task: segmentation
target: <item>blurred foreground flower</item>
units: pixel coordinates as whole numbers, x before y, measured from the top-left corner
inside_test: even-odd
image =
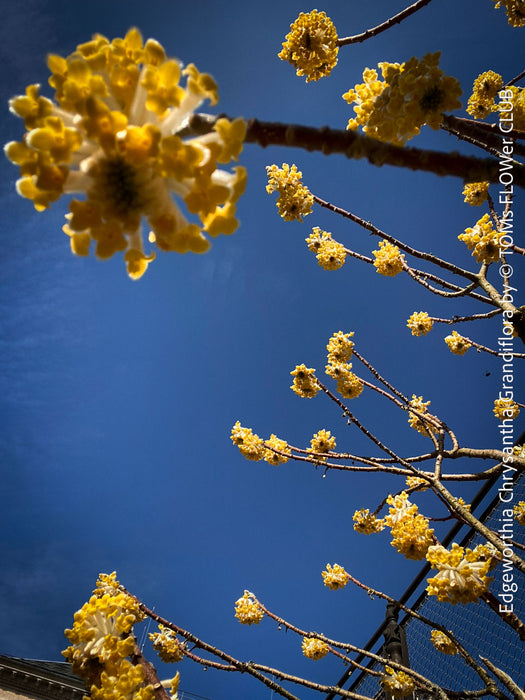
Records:
[[[151,38],[144,44],[139,30],[131,29],[124,38],[109,40],[98,34],[66,58],[52,54],[47,59],[51,73],[50,84],[55,90],[55,102],[39,95],[39,85],[29,85],[25,95],[10,100],[10,111],[24,119],[27,132],[21,142],[9,142],[5,148],[7,157],[20,167],[21,177],[16,184],[18,193],[32,200],[36,209],[42,211],[63,194],[84,193],[86,200],[72,199],[64,231],[70,238],[72,252],[86,256],[93,240],[97,258],[108,258],[118,251],[123,251],[130,278],[140,278],[156,255],[144,253],[141,222],[144,217],[151,229],[148,239],[163,251],[202,253],[211,245],[202,231],[212,236],[231,233],[236,229],[235,204],[245,187],[246,171],[239,166],[228,172],[216,166],[238,158],[245,134],[243,119],[217,121],[213,133],[182,141],[177,133],[206,98],[217,104],[217,87],[210,75],[200,73],[192,63],[182,70],[178,60],[167,59],[163,47]],[[183,200],[188,213],[199,215],[200,223],[190,223],[171,194]],[[186,87],[178,85],[182,74],[186,77]]]

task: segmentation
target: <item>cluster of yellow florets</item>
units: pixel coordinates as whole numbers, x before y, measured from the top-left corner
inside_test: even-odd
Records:
[[[309,637],[303,637],[302,645],[302,649],[304,656],[312,660],[318,660],[324,657],[329,651],[329,647],[327,643],[320,639]]]
[[[489,214],[485,214],[476,224],[473,228],[467,228],[464,234],[459,234],[458,239],[466,243],[469,250],[472,250],[472,254],[475,258],[477,262],[487,264],[498,261],[500,257],[500,253],[505,251],[505,246],[502,240],[504,233],[500,232],[494,230]]]
[[[472,206],[479,206],[488,199],[489,182],[487,181],[474,183],[466,184],[463,190],[464,201]]]
[[[286,221],[291,221],[295,220],[302,221],[303,217],[311,213],[313,205],[313,197],[306,186],[301,182],[302,174],[293,163],[291,167],[287,164],[283,163],[281,169],[276,165],[267,166],[266,168],[268,179],[268,184],[265,189],[270,194],[277,190],[279,196],[276,203],[280,216]]]
[[[424,479],[420,477],[412,476],[408,476],[406,479],[406,485],[410,488],[417,488],[418,491],[422,491],[427,490],[429,486],[428,482]]]
[[[516,505],[514,507],[513,512],[515,518],[519,524],[525,526],[525,501],[521,501]]]
[[[434,321],[428,314],[427,312],[414,312],[407,321],[407,325],[413,336],[419,337],[428,333],[432,330]]]
[[[331,363],[326,366],[325,373],[337,382],[337,390],[343,398],[353,399],[358,397],[363,390],[363,384],[360,378],[351,371],[352,363]]]
[[[379,243],[379,250],[374,250],[373,254],[375,258],[374,264],[379,274],[392,277],[400,273],[403,269],[404,255],[401,254],[398,247],[388,242],[382,240]]]
[[[332,565],[327,564],[326,570],[322,572],[322,574],[324,585],[332,590],[336,590],[340,588],[344,588],[347,584],[350,577],[343,567],[337,564]]]
[[[353,352],[354,344],[351,339],[355,332],[343,333],[341,330],[332,335],[326,347],[328,352],[328,363],[347,363],[350,359]]]
[[[334,449],[336,445],[336,440],[335,436],[332,436],[330,431],[323,429],[314,434],[310,444],[309,452],[318,453],[327,453]],[[326,457],[316,456],[316,461],[321,462],[326,461]]]
[[[144,273],[155,254],[145,254],[140,221],[145,218],[151,230],[149,239],[162,251],[203,253],[210,245],[203,232],[213,236],[232,233],[236,229],[235,204],[245,187],[246,171],[237,167],[231,174],[217,166],[238,158],[246,131],[243,120],[218,119],[213,133],[183,141],[177,134],[187,118],[206,99],[217,103],[217,86],[209,75],[200,73],[192,63],[182,70],[178,61],[167,59],[163,47],[151,38],[144,45],[139,30],[131,29],[124,38],[110,41],[98,34],[66,58],[50,54],[48,61],[56,103],[40,95],[38,85],[29,86],[25,94],[10,101],[11,111],[24,119],[27,132],[22,142],[13,142],[6,145],[6,156],[20,167],[21,177],[16,184],[19,194],[32,200],[37,211],[44,210],[63,194],[84,193],[86,200],[72,199],[65,229],[74,254],[86,256],[93,242],[97,258],[106,259],[119,251],[123,252],[129,276],[135,280]],[[183,201],[188,212],[200,217],[200,223],[190,223],[171,194]],[[186,87],[178,85],[182,75],[186,77]]]
[[[396,698],[401,698],[406,696],[412,694],[415,689],[415,683],[409,675],[402,671],[395,671],[387,665],[385,668],[385,674],[382,679],[382,685],[386,691]]]
[[[322,230],[318,227],[314,227],[311,235],[305,239],[310,250],[315,253],[319,265],[326,270],[336,270],[342,267],[346,260],[346,250],[344,246],[332,238],[332,234]]]
[[[153,696],[153,688],[145,684],[142,669],[130,663],[127,659],[134,651],[136,641],[132,631],[134,625],[144,618],[137,602],[128,595],[118,590],[115,573],[108,575],[101,575],[93,595],[74,616],[74,627],[64,631],[71,645],[62,653],[71,664],[74,672],[84,679],[93,697],[106,700],[112,700],[113,695],[108,694],[112,687],[129,688],[129,695],[124,696],[130,700],[151,700]]]
[[[255,600],[250,592],[245,590],[243,596],[235,602],[235,617],[243,624],[258,624],[264,616],[264,612]]]
[[[408,559],[419,560],[424,558],[428,549],[434,541],[433,534],[433,529],[429,528],[429,520],[418,513],[418,506],[409,502],[407,492],[403,492],[395,496],[390,495],[387,499],[387,504],[392,506],[389,510],[389,514],[385,519],[385,523],[391,528],[392,540],[391,545]]]
[[[307,83],[328,76],[337,63],[338,45],[338,38],[336,30],[331,20],[325,13],[314,10],[308,13],[301,13],[291,26],[291,31],[287,35],[281,51],[278,55],[281,60],[286,60],[295,68],[298,76],[306,76]]]
[[[520,27],[525,26],[525,0],[495,0],[495,9],[504,6],[508,17],[509,24],[515,27]]]
[[[263,459],[269,463],[276,466],[279,464],[288,462],[288,455],[292,453],[286,441],[279,439],[276,435],[271,434],[270,438],[264,442],[265,448]]]
[[[298,366],[290,373],[294,378],[293,383],[290,388],[298,395],[304,398],[313,398],[320,390],[320,388],[315,377],[315,368],[308,368],[303,364]]]
[[[180,662],[184,657],[184,644],[180,642],[173,631],[160,624],[158,633],[150,633],[148,636],[160,658],[163,662],[168,663]]]
[[[442,653],[449,655],[456,655],[458,652],[458,648],[456,644],[452,641],[448,635],[443,632],[436,630],[431,630],[431,639],[432,643],[436,649]]]
[[[239,421],[237,421],[231,431],[231,439],[238,448],[242,455],[249,460],[258,461],[263,458],[265,449],[264,446],[264,441],[257,435],[253,433],[251,429],[242,427]]]
[[[409,410],[409,417],[408,419],[409,425],[423,435],[428,436],[432,433],[436,433],[436,428],[428,421],[421,418]],[[431,401],[423,402],[422,396],[417,397],[413,395],[409,405],[425,416],[428,414],[430,416],[428,412],[428,407]]]
[[[440,545],[430,546],[426,555],[427,561],[439,572],[436,576],[427,580],[428,584],[427,591],[430,595],[436,595],[440,602],[449,602],[453,604],[475,602],[487,589],[488,585],[492,579],[487,576],[492,564],[491,552],[485,545],[479,545],[473,550],[465,549],[454,542],[450,551]]]
[[[468,101],[467,112],[477,119],[482,119],[491,113],[498,110],[495,100],[499,90],[503,87],[503,77],[491,70],[479,75],[474,82],[473,87],[473,91]]]
[[[503,398],[499,398],[494,401],[494,405],[493,412],[496,418],[500,420],[509,419],[514,419],[519,415],[520,409],[518,404],[512,400]]]
[[[361,534],[365,534],[367,535],[380,532],[384,529],[385,523],[383,519],[379,519],[367,509],[356,510],[353,516],[354,526],[354,530]]]
[[[291,451],[286,441],[279,439],[276,435],[272,434],[269,439],[265,441],[262,439],[249,428],[242,427],[238,420],[233,427],[231,433],[231,439],[245,458],[254,461],[258,461],[262,459],[272,464],[276,465],[287,462]]]
[[[412,58],[404,64],[379,63],[384,81],[380,81],[376,70],[366,69],[363,74],[364,83],[357,85],[342,97],[349,103],[357,103],[354,107],[357,116],[349,121],[347,129],[356,129],[361,125],[366,134],[381,141],[402,145],[408,140],[419,133],[421,126],[427,124],[434,129],[438,129],[444,112],[462,107],[458,98],[462,92],[458,81],[452,77],[445,76],[438,66],[439,62],[440,52],[426,54],[423,59]]]
[[[452,334],[445,337],[445,342],[453,354],[464,355],[471,346],[471,344],[468,339],[462,336],[454,330]]]

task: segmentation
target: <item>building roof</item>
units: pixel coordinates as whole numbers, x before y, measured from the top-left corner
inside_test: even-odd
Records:
[[[66,662],[22,659],[6,655],[0,655],[0,687],[39,700],[72,698],[70,699],[79,700],[88,694],[81,679],[73,674],[70,664]]]

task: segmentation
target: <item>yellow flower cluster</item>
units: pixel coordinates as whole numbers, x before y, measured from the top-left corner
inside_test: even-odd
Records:
[[[283,48],[278,55],[281,60],[288,61],[296,70],[298,76],[306,76],[306,82],[318,80],[324,76],[328,76],[337,63],[338,45],[338,36],[334,25],[329,17],[325,13],[314,10],[308,13],[300,13],[299,17],[291,24],[291,30],[286,37],[286,41],[282,43]]]
[[[407,325],[413,336],[419,337],[428,333],[432,330],[434,321],[428,314],[427,312],[414,312],[407,321]]]
[[[475,602],[487,589],[488,585],[492,579],[486,575],[492,566],[491,552],[485,545],[478,545],[474,550],[462,548],[455,542],[449,551],[441,545],[430,546],[425,558],[439,572],[435,577],[427,579],[427,592],[431,595],[436,595],[440,602],[449,602],[453,604]]]
[[[313,206],[313,197],[306,186],[301,182],[302,174],[293,163],[291,167],[284,162],[281,169],[276,165],[267,166],[268,185],[266,187],[266,191],[270,194],[277,190],[279,196],[276,203],[280,216],[286,221],[291,221],[295,220],[302,221],[303,217],[311,213]]]
[[[380,81],[376,70],[366,69],[363,74],[364,83],[357,85],[342,97],[349,103],[357,103],[354,107],[356,117],[349,120],[348,129],[357,129],[360,125],[366,134],[378,140],[401,145],[419,133],[421,126],[427,124],[434,129],[438,129],[441,123],[443,112],[461,107],[459,97],[462,91],[459,82],[453,77],[445,76],[438,66],[440,56],[440,52],[426,54],[422,60],[414,57],[402,64],[383,62],[379,64],[384,81]]]
[[[471,346],[471,344],[468,339],[462,336],[455,331],[453,331],[452,334],[445,337],[445,342],[453,354],[460,355],[464,355]]]
[[[495,8],[499,8],[504,5],[508,17],[508,21],[511,26],[518,27],[525,26],[525,0],[494,0],[495,4]]]
[[[458,652],[458,648],[456,644],[452,641],[448,635],[440,631],[436,630],[431,630],[431,639],[432,643],[437,650],[447,655],[456,655]]]
[[[86,200],[72,199],[64,231],[69,237],[73,253],[86,256],[93,241],[97,258],[105,259],[122,250],[131,279],[139,278],[156,255],[144,253],[141,222],[144,217],[151,229],[149,239],[162,251],[202,253],[210,247],[205,235],[231,234],[236,228],[235,204],[245,188],[246,172],[240,166],[231,173],[217,167],[236,159],[241,151],[246,129],[243,120],[218,119],[212,133],[183,141],[177,134],[193,111],[207,98],[214,104],[218,101],[216,84],[209,75],[200,73],[192,63],[182,70],[178,61],[167,59],[163,47],[151,38],[144,44],[139,31],[132,28],[124,38],[109,40],[98,34],[66,58],[54,55],[48,57],[55,102],[40,95],[38,85],[29,85],[25,95],[10,100],[11,111],[24,119],[26,130],[24,141],[6,144],[6,156],[20,167],[21,177],[16,184],[19,194],[32,200],[36,210],[42,211],[63,194],[85,194]],[[190,223],[172,195],[183,201],[187,212],[198,216],[201,223]],[[185,88],[178,84],[182,75],[186,77]]]
[[[302,649],[304,656],[312,660],[318,660],[324,657],[329,651],[329,647],[327,643],[320,639],[314,638],[303,637],[302,645]]]
[[[153,686],[145,683],[144,673],[141,665],[134,665],[126,659],[123,659],[119,662],[118,667],[114,673],[110,673],[106,671],[102,671],[100,678],[100,685],[92,685],[90,693],[92,700],[154,700],[155,694]]]
[[[394,671],[390,666],[385,666],[385,674],[382,679],[382,685],[386,691],[396,698],[401,698],[412,694],[415,689],[415,683],[409,675],[402,671]]]
[[[276,466],[279,464],[288,462],[288,457],[284,455],[290,455],[291,451],[286,441],[279,439],[276,435],[272,434],[269,439],[264,442],[266,449],[265,448],[263,459],[269,463]],[[285,454],[280,454],[274,451],[275,450]]]
[[[509,419],[514,419],[519,415],[520,409],[518,404],[510,399],[499,398],[494,401],[494,405],[493,412],[496,418],[500,420]]]
[[[265,453],[264,442],[259,436],[253,433],[251,429],[242,427],[238,420],[233,427],[231,433],[231,439],[238,448],[242,455],[249,460],[258,461],[262,459]]]
[[[408,421],[410,426],[416,430],[422,435],[427,436],[436,432],[436,428],[429,422],[422,419],[412,412],[409,411],[409,416]],[[429,415],[427,408],[431,402],[429,401],[423,402],[422,396],[417,397],[413,395],[409,405],[424,415]]]
[[[310,250],[315,253],[319,266],[326,270],[336,270],[342,267],[346,260],[346,250],[344,246],[333,239],[331,233],[323,231],[318,227],[314,227],[311,235],[305,239]]]
[[[403,269],[404,257],[400,252],[398,247],[388,242],[382,240],[379,243],[379,250],[374,250],[373,254],[375,258],[374,264],[379,274],[392,277],[400,273]]]
[[[472,206],[479,206],[488,199],[489,182],[487,181],[474,183],[466,184],[463,190],[464,200],[467,203]]]
[[[336,438],[332,436],[330,431],[323,429],[314,434],[314,435],[310,442],[311,447],[307,450],[310,452],[317,453],[327,453],[334,449],[336,445]],[[318,462],[326,461],[326,457],[315,457]]]
[[[363,392],[363,385],[361,379],[351,371],[351,363],[335,363],[326,365],[325,373],[337,382],[337,390],[343,398],[351,399],[356,398]]]
[[[467,112],[477,119],[482,119],[498,109],[495,101],[498,91],[502,88],[503,84],[502,76],[491,70],[479,75],[474,82],[472,95],[470,96],[468,101]]]
[[[231,433],[231,441],[236,445],[243,456],[249,460],[256,461],[263,459],[271,464],[277,465],[288,461],[288,456],[292,452],[285,440],[278,439],[273,433],[267,441],[263,440],[249,428],[242,427],[238,420],[233,427]],[[286,454],[279,454],[273,450],[275,450]]]
[[[418,490],[421,491],[428,489],[428,482],[424,479],[420,477],[412,476],[408,476],[406,479],[406,484],[409,488],[413,488],[417,487]]]
[[[489,264],[498,261],[500,257],[500,252],[504,252],[506,246],[502,240],[504,233],[500,232],[494,230],[488,212],[479,220],[473,228],[467,228],[464,233],[459,235],[458,239],[465,242],[469,250],[472,250],[472,254],[475,258],[477,262]]]
[[[264,616],[264,612],[253,598],[252,594],[249,591],[245,590],[243,596],[235,602],[235,617],[243,624],[258,624]]]
[[[386,524],[391,528],[392,540],[391,545],[408,559],[419,560],[424,558],[428,549],[434,541],[433,534],[434,530],[430,528],[428,519],[418,513],[418,506],[409,502],[407,492],[403,492],[395,496],[390,495],[387,499],[387,503],[393,507],[389,509],[389,515],[385,519]]]
[[[152,700],[154,694],[152,686],[145,684],[142,668],[134,665],[127,659],[134,651],[136,641],[132,632],[133,626],[144,618],[137,602],[128,595],[118,590],[118,582],[114,573],[110,575],[101,574],[92,596],[74,616],[74,627],[64,631],[71,645],[62,653],[71,664],[74,672],[84,679],[93,697],[103,700]]]
[[[313,398],[320,390],[315,375],[315,368],[308,368],[303,364],[298,366],[290,373],[294,378],[293,383],[290,388],[298,395],[304,398]]]
[[[354,344],[351,339],[355,332],[343,333],[341,330],[332,335],[326,347],[328,352],[328,363],[347,363],[350,359],[353,352]]]
[[[160,658],[163,662],[168,663],[180,662],[184,656],[184,644],[180,642],[173,631],[159,623],[159,633],[150,633],[148,636]]]
[[[355,511],[353,516],[354,526],[354,530],[361,534],[367,535],[380,532],[384,529],[385,523],[383,519],[378,519],[375,515],[370,513],[369,509],[362,509]]]
[[[324,584],[326,586],[332,590],[336,590],[340,588],[344,588],[347,584],[350,577],[343,567],[335,563],[332,568],[331,564],[327,564],[326,570],[322,572]]]
[[[525,501],[521,501],[516,505],[515,505],[513,510],[514,516],[519,524],[525,526]]]

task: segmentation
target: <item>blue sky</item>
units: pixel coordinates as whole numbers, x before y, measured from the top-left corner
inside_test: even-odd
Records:
[[[0,597],[0,653],[57,660],[66,643],[62,632],[92,590],[98,573],[116,570],[121,581],[161,614],[238,657],[256,660],[330,683],[341,675],[341,665],[327,658],[316,665],[300,656],[300,641],[266,621],[257,628],[244,628],[233,618],[233,604],[246,588],[254,591],[268,607],[306,629],[358,643],[366,642],[384,615],[384,606],[354,589],[332,592],[322,586],[321,573],[327,562],[340,564],[369,584],[399,596],[420,567],[394,553],[385,534],[368,539],[353,532],[352,515],[358,507],[374,508],[387,493],[403,487],[399,480],[330,473],[325,479],[309,465],[289,463],[278,467],[244,461],[228,438],[236,419],[265,437],[272,433],[306,448],[313,433],[323,427],[336,434],[339,449],[368,450],[358,433],[346,427],[335,406],[320,396],[308,402],[290,392],[290,371],[300,362],[323,370],[327,340],[334,331],[355,331],[356,348],[406,394],[422,394],[468,445],[496,446],[500,437],[490,409],[499,385],[497,364],[486,354],[451,355],[442,341],[448,330],[440,326],[425,338],[413,338],[404,324],[416,309],[441,317],[476,310],[468,302],[456,307],[427,296],[401,276],[390,280],[355,262],[334,273],[321,270],[303,240],[317,225],[368,256],[378,243],[354,225],[318,209],[302,224],[282,222],[266,189],[265,165],[296,162],[311,190],[414,245],[471,265],[471,257],[456,237],[482,214],[462,202],[462,182],[296,151],[247,145],[239,161],[248,169],[248,188],[237,209],[242,224],[233,236],[218,238],[206,256],[160,255],[141,281],[129,282],[119,256],[107,262],[72,257],[61,229],[67,205],[61,200],[41,215],[15,193],[16,168],[0,161],[3,259],[0,271],[1,297],[0,455],[3,485]],[[135,26],[164,45],[167,53],[214,75],[219,87],[219,109],[231,115],[343,128],[352,111],[340,96],[359,81],[364,68],[443,50],[441,68],[462,81],[465,104],[474,78],[490,68],[510,79],[522,69],[523,30],[509,28],[503,10],[495,11],[491,0],[435,1],[406,22],[365,43],[341,49],[338,67],[329,79],[308,85],[276,57],[291,20],[311,8],[290,0],[266,3],[149,0],[75,2],[27,0],[23,5],[5,4],[0,30],[3,114],[0,120],[2,143],[20,138],[23,124],[7,111],[7,100],[31,83],[47,81],[46,53],[69,54],[96,31],[112,38]],[[218,700],[228,697],[268,698],[270,692],[250,679],[203,671],[184,661],[181,688]],[[425,439],[405,426],[406,418],[387,411],[365,392],[354,406],[361,420],[405,454],[423,449]],[[359,33],[403,9],[403,1],[360,3],[338,0],[321,6],[344,35]],[[414,146],[466,150],[453,137],[424,129]],[[495,345],[498,322],[467,330],[478,342]],[[516,201],[515,217],[523,216],[523,200]]]

